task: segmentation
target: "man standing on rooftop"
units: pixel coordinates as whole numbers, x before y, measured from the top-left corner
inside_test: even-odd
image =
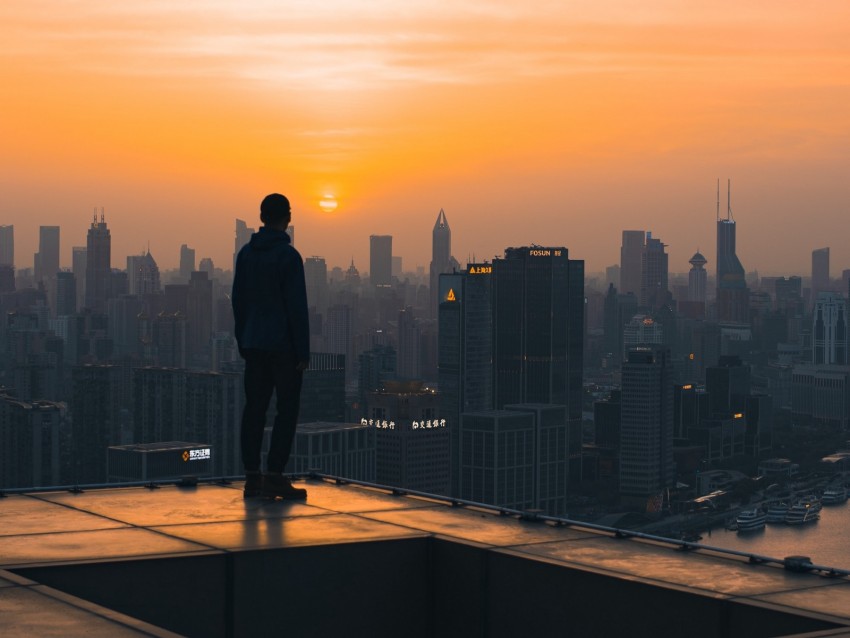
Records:
[[[245,361],[244,382],[246,401],[241,424],[242,459],[246,474],[244,497],[264,496],[297,499],[306,498],[306,490],[294,487],[282,474],[289,458],[297,422],[303,373],[309,365],[309,323],[303,260],[292,245],[286,229],[291,220],[290,202],[285,196],[276,193],[266,196],[260,206],[260,218],[264,225],[237,254],[232,294],[236,338],[240,354]],[[260,465],[266,413],[273,389],[277,393],[277,409],[267,461],[267,472],[262,475]]]

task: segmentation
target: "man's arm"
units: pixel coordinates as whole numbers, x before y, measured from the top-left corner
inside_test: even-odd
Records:
[[[303,261],[296,251],[287,261],[285,268],[285,278],[284,287],[286,304],[291,336],[294,350],[299,362],[299,368],[303,370],[308,367],[310,355],[309,317]]]

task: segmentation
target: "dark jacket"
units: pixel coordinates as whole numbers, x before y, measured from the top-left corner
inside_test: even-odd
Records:
[[[231,298],[235,321],[235,335],[240,350],[255,349],[295,353],[299,361],[309,361],[309,322],[303,261],[300,255],[290,243],[290,237],[286,232],[262,227],[239,252],[237,257]]]

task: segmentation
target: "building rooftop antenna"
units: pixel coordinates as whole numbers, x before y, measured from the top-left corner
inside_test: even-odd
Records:
[[[720,219],[720,193],[719,178],[717,178],[717,191],[716,214],[716,218],[718,222]]]
[[[731,179],[727,177],[727,220],[734,220],[731,207]]]

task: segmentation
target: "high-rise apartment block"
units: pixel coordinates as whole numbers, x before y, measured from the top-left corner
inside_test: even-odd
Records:
[[[305,473],[318,470],[322,473],[354,480],[369,482],[376,482],[376,428],[365,423],[319,422],[298,423],[294,439],[291,456],[285,471],[293,473]],[[267,432],[270,437],[271,428],[268,428]]]
[[[372,235],[370,238],[370,278],[373,286],[389,286],[392,282],[392,236],[388,235]]]
[[[54,486],[63,484],[61,472],[61,428],[64,422],[65,410],[62,404],[45,401],[27,402],[0,391],[0,489],[11,488]]]

